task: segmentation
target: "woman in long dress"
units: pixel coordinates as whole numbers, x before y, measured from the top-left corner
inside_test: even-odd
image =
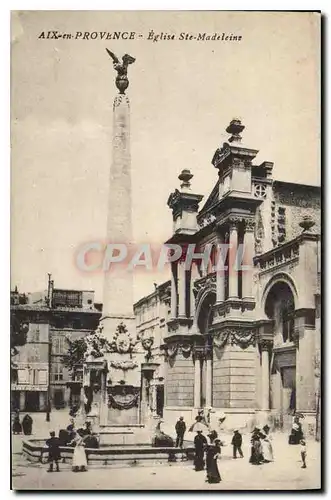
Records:
[[[204,454],[205,448],[207,444],[207,440],[205,436],[203,435],[201,430],[198,430],[196,435],[194,439],[195,454],[194,461],[195,471],[199,471],[203,470],[205,465],[204,458]]]
[[[23,419],[22,421],[22,425],[23,431],[25,435],[31,435],[32,431],[32,428],[33,420],[30,415],[26,414]]]
[[[265,464],[273,461],[274,459],[273,455],[273,451],[271,441],[272,441],[272,437],[270,433],[270,427],[267,425],[263,426],[264,436],[261,443],[262,445],[262,453],[264,460]]]
[[[13,434],[20,434],[22,431],[22,426],[20,421],[19,416],[20,415],[16,414],[13,421],[13,427],[12,425]]]
[[[252,434],[251,443],[251,455],[249,461],[251,464],[258,465],[262,463],[263,462],[263,458],[261,440],[262,435],[259,428],[255,428]]]
[[[72,470],[75,472],[82,471],[86,471],[87,469],[87,462],[85,450],[85,444],[83,434],[81,429],[77,430],[77,434],[71,443],[75,445],[72,464]]]
[[[218,483],[222,480],[218,469],[217,461],[221,454],[221,447],[220,449],[221,442],[219,439],[215,439],[215,441],[208,447],[206,460],[207,470],[207,479],[208,483]]]

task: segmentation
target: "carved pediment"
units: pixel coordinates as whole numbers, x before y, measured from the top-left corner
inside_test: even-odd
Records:
[[[208,198],[201,211],[200,210],[200,214],[198,218],[200,224],[200,218],[202,221],[204,217],[210,208],[216,204],[219,200],[219,185],[220,181],[218,181],[214,187]]]

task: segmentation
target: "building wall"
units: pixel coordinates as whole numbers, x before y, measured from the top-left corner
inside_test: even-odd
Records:
[[[46,411],[48,397],[49,365],[50,367],[50,402],[53,407],[64,407],[69,404],[70,396],[70,390],[67,384],[71,379],[71,374],[65,364],[63,358],[67,351],[67,337],[74,339],[87,335],[96,329],[102,313],[94,308],[94,292],[88,291],[79,292],[73,291],[80,296],[81,307],[65,307],[47,308],[45,301],[48,292],[37,292],[24,296],[16,290],[11,295],[11,313],[24,322],[30,324],[25,345],[19,347],[19,354],[12,359],[18,366],[18,383],[12,385],[14,407],[18,405],[21,410],[25,410],[29,401],[34,405],[38,406],[37,410]],[[65,303],[67,294],[70,299],[72,290],[61,290],[61,296]],[[49,351],[49,344],[51,340],[51,351]],[[29,396],[28,392],[34,393]]]
[[[299,224],[304,216],[310,216],[315,223],[315,226],[309,231],[315,233],[320,233],[321,229],[320,221],[321,213],[321,197],[319,188],[312,186],[303,186],[299,184],[295,184],[275,181],[273,187],[273,198],[276,204],[276,207],[281,207],[285,208],[286,231],[286,240],[290,240],[299,235],[303,231]]]
[[[192,358],[184,358],[183,354],[177,353],[174,360],[169,360],[167,368],[166,402],[165,400],[166,407],[193,407],[194,401],[194,366]]]
[[[214,348],[213,369],[213,408],[251,408],[255,407],[256,398],[255,375],[255,347],[250,347],[243,349],[234,345],[227,345],[221,349]]]
[[[17,313],[22,316],[22,321],[29,323],[29,329],[27,333],[26,344],[18,348],[18,354],[14,356],[13,360],[17,367],[17,382],[12,384],[14,406],[18,406],[21,411],[45,411],[47,400],[48,376],[49,334],[49,324],[41,321],[47,321],[37,317],[38,313],[29,310],[24,312],[24,305],[22,312],[22,308],[18,308]]]

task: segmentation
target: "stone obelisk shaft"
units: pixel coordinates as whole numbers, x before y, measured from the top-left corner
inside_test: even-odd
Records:
[[[113,107],[112,161],[110,170],[107,233],[107,243],[125,245],[128,250],[128,255],[123,262],[110,265],[110,270],[104,274],[103,308],[103,332],[108,338],[113,335],[118,324],[122,320],[127,324],[133,317],[133,279],[132,274],[128,269],[129,256],[132,245],[132,208],[131,175],[130,134],[130,105],[128,97],[120,94],[115,97]]]

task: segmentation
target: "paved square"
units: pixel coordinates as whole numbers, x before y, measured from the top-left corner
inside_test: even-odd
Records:
[[[191,462],[180,462],[169,465],[141,466],[116,468],[91,466],[86,473],[73,473],[69,464],[61,464],[61,471],[57,473],[47,473],[47,465],[31,464],[24,459],[20,453],[22,437],[18,436],[13,436],[13,488],[17,490],[35,489],[56,490],[128,490],[158,490],[162,489],[175,490],[260,490],[287,489],[291,490],[314,489],[320,488],[320,444],[313,441],[308,441],[308,450],[307,469],[301,469],[300,452],[300,447],[287,445],[287,435],[279,434],[274,437],[274,448],[275,462],[258,466],[249,465],[249,435],[245,435],[243,448],[245,457],[241,459],[233,460],[231,456],[232,448],[229,444],[222,448],[222,457],[219,462],[219,468],[222,478],[222,483],[211,485],[205,482],[205,472],[195,472]],[[224,440],[229,443],[228,437]]]

